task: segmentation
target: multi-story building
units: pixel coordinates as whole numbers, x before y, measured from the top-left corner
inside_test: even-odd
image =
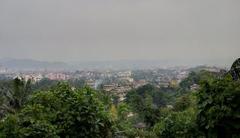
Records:
[[[69,79],[69,75],[62,73],[50,73],[45,76],[45,77],[51,80],[68,80]]]

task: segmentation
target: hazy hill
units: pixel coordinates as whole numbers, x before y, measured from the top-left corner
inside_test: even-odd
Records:
[[[17,59],[7,58],[3,58],[5,59],[0,59],[0,66],[2,66],[10,69],[19,70],[38,70],[43,69],[60,70],[69,69],[70,67],[71,66],[63,62],[52,62],[40,61],[28,59]]]

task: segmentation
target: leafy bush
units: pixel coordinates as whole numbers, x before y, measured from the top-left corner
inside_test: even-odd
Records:
[[[200,90],[198,94],[198,109],[199,111],[197,116],[198,118],[198,122],[200,129],[204,132],[206,136],[215,137],[220,137],[218,136],[227,137],[233,137],[231,136],[236,135],[240,136],[240,85],[239,81],[233,81],[230,75],[224,78],[220,79],[217,79],[210,83],[211,82],[203,82]]]
[[[195,111],[191,108],[182,112],[169,112],[168,110],[168,113],[166,117],[162,117],[161,121],[154,126],[154,131],[158,137],[171,138],[193,137],[198,137],[202,135],[197,131],[196,117],[195,112]]]
[[[59,84],[57,87],[49,91],[43,91],[33,95],[31,99],[28,103],[15,117],[14,123],[10,125],[9,121],[13,122],[12,117],[8,117],[2,121],[1,128],[1,132],[3,136],[9,136],[13,132],[6,131],[12,127],[16,129],[14,136],[25,137],[47,137],[51,138],[56,137],[106,137],[111,135],[111,119],[108,113],[105,109],[103,105],[96,96],[96,93],[92,90],[88,88],[80,89],[73,90],[69,85],[65,84]]]

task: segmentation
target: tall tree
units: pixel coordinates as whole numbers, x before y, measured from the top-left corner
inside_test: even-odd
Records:
[[[14,81],[10,83],[9,86],[4,86],[0,88],[1,92],[2,98],[1,96],[0,110],[1,116],[3,116],[8,113],[14,113],[20,109],[26,102],[28,98],[28,97],[31,93],[31,82],[30,80],[26,81],[22,80],[18,78],[17,78],[13,80]]]

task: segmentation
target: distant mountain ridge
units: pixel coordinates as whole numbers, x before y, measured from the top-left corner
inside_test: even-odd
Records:
[[[9,69],[20,70],[41,70],[45,69],[50,70],[82,70],[87,69],[91,70],[106,69],[147,69],[152,68],[163,67],[169,62],[165,61],[137,60],[129,60],[109,61],[99,61],[79,62],[66,63],[64,62],[53,62],[41,61],[30,59],[23,59],[3,58],[5,59],[0,59],[0,66],[5,67]]]
[[[2,67],[7,68],[11,70],[21,71],[33,70],[31,71],[38,70],[49,70],[60,71],[65,70],[69,71],[80,70],[106,70],[110,69],[114,70],[129,69],[143,69],[164,68],[169,68],[186,67],[193,70],[200,70],[206,68],[206,65],[200,66],[197,65],[193,66],[188,66],[186,65],[182,66],[177,62],[170,61],[166,60],[128,60],[108,61],[100,61],[70,62],[54,62],[42,61],[30,59],[22,59],[6,58],[2,58],[4,59],[0,59],[0,67]]]
[[[3,58],[5,59],[0,59],[0,66],[1,66],[5,67],[9,69],[20,70],[34,70],[47,69],[58,70],[69,69],[70,67],[71,66],[66,63],[62,62],[51,62],[41,61],[29,59],[17,59],[7,58]]]

